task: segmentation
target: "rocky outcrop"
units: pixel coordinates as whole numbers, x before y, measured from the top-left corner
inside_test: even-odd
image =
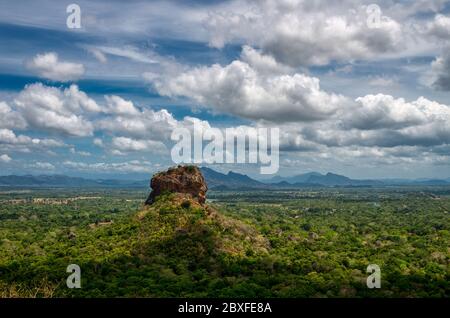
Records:
[[[194,263],[201,259],[208,259],[212,261],[222,253],[236,257],[245,257],[248,253],[266,255],[271,247],[269,241],[253,226],[221,214],[215,207],[205,204],[207,186],[200,169],[194,166],[179,166],[154,175],[151,181],[152,190],[142,210],[137,213],[137,219],[141,224],[139,237],[149,238],[158,249],[167,255],[179,255],[184,258],[188,258]],[[139,253],[144,256],[149,250],[147,242]],[[161,233],[157,237],[154,233]]]
[[[152,177],[150,185],[152,190],[145,204],[148,205],[152,204],[159,195],[166,193],[179,193],[184,194],[197,201],[201,204],[204,204],[206,200],[207,185],[200,169],[195,166],[177,166],[179,167],[170,168],[166,171],[157,173]]]

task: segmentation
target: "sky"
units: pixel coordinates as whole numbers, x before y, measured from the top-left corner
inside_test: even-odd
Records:
[[[175,143],[170,136],[176,128],[194,129],[195,125],[221,129],[251,127],[280,128],[280,175],[287,176],[313,171],[338,173],[354,178],[450,178],[450,1],[442,0],[396,1],[392,0],[374,1],[343,0],[338,2],[297,0],[179,1],[12,1],[0,0],[0,175],[17,174],[61,174],[97,178],[123,178],[144,179],[150,174],[174,165],[170,153]],[[232,170],[260,179],[272,177],[260,174],[259,164],[207,164],[222,173]],[[80,28],[70,28],[75,20],[67,8],[72,3],[80,8]]]

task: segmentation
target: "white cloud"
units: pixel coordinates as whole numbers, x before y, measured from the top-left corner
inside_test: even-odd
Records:
[[[4,102],[0,102],[0,128],[19,129],[24,129],[28,126],[25,120],[20,113],[12,109],[8,104]]]
[[[390,148],[402,146],[436,146],[450,143],[450,107],[422,97],[409,102],[404,99],[382,94],[374,95],[370,94],[354,99],[323,91],[317,78],[298,73],[280,64],[273,59],[249,47],[244,47],[241,59],[224,66],[216,64],[211,66],[193,67],[176,75],[152,77],[153,85],[160,94],[171,97],[187,97],[204,107],[217,111],[255,120],[257,125],[277,124],[280,128],[281,134],[280,148],[286,151],[317,151],[325,153],[332,147],[386,147]],[[379,86],[392,85],[397,78],[373,77],[371,84]],[[176,124],[189,126],[186,120]]]
[[[368,95],[356,99],[355,109],[342,115],[345,126],[365,130],[388,128],[402,128],[410,126],[422,124],[432,120],[430,112],[436,112],[429,108],[424,100],[420,99],[412,103],[408,103],[402,98],[396,99],[389,95],[378,94],[376,95]],[[439,110],[444,111],[450,115],[449,109],[442,105]]]
[[[44,151],[50,148],[59,147],[66,147],[65,143],[54,139],[46,139],[32,138],[28,136],[24,135],[16,135],[12,130],[6,129],[0,129],[0,145],[3,150],[16,151],[23,152],[40,151]]]
[[[126,152],[159,152],[167,149],[161,141],[145,140],[137,140],[125,137],[113,137],[111,145],[114,150],[120,151],[121,153]]]
[[[29,169],[44,170],[55,170],[55,166],[53,164],[46,162],[40,162],[38,161],[30,164],[26,164],[25,167]]]
[[[134,106],[132,102],[115,95],[110,95],[112,96],[105,96],[108,108],[108,112],[119,115],[128,115],[132,116],[140,114],[139,113],[138,109]]]
[[[431,36],[436,37],[437,39],[446,41],[450,40],[450,17],[441,14],[437,14],[434,18],[434,20],[427,23],[427,34]]]
[[[34,72],[40,77],[48,79],[55,81],[66,82],[70,81],[74,81],[78,79],[84,74],[85,70],[83,65],[81,64],[60,61],[57,54],[53,52],[46,53],[37,55],[31,60],[26,63],[26,67],[30,70]]]
[[[94,145],[102,147],[103,145],[103,141],[99,138],[95,138],[94,137],[93,142]]]
[[[12,158],[6,154],[2,154],[1,156],[0,154],[0,162],[7,163],[11,162],[12,160]]]
[[[108,173],[113,172],[128,173],[132,172],[139,173],[148,173],[154,170],[154,168],[151,163],[152,162],[147,161],[131,160],[131,161],[115,163],[107,163],[103,162],[93,163],[78,162],[70,161],[64,161],[63,165],[68,168],[80,171],[87,171],[104,172]]]
[[[87,136],[92,135],[94,129],[92,123],[80,114],[87,112],[95,112],[100,111],[100,107],[83,92],[80,91],[76,85],[72,85],[68,88],[61,90],[55,87],[46,86],[40,83],[28,85],[19,94],[15,99],[15,103],[18,109],[31,127],[44,130],[57,132],[73,136]]]
[[[108,116],[98,121],[97,125],[98,128],[113,134],[119,134],[141,139],[146,138],[157,140],[167,139],[170,135],[172,129],[176,127],[178,123],[168,111],[164,109],[157,111],[145,108],[141,111],[133,115],[130,113],[126,114],[114,115]]]
[[[431,67],[431,85],[438,90],[450,91],[450,54],[448,49],[444,54],[438,57],[432,62]]]
[[[93,113],[102,111],[102,108],[92,99],[87,96],[87,94],[79,90],[78,85],[73,84],[67,89],[65,89],[63,93],[66,100],[66,106],[70,109],[75,112],[84,111],[89,112],[93,112]]]
[[[234,0],[201,6],[177,3],[140,3],[125,10],[94,4],[93,11],[104,12],[86,31],[115,37],[118,44],[124,34],[151,35],[152,30],[170,38],[194,40],[223,48],[226,44],[242,45],[241,57],[233,63],[205,65],[206,61],[221,61],[229,54],[210,50],[202,53],[202,60],[192,59],[192,50],[179,59],[188,63],[180,65],[171,57],[161,57],[153,52],[150,44],[139,48],[114,44],[84,46],[100,63],[90,58],[89,70],[103,77],[120,76],[127,77],[145,70],[145,79],[152,82],[161,94],[172,97],[186,97],[209,110],[248,119],[247,125],[278,125],[281,129],[281,149],[286,152],[305,155],[300,161],[317,162],[319,166],[340,162],[350,165],[359,160],[376,164],[432,162],[444,162],[450,152],[449,106],[423,98],[406,99],[382,94],[370,94],[356,98],[343,96],[331,87],[349,87],[362,78],[357,75],[369,70],[373,74],[363,79],[368,86],[380,91],[398,84],[399,92],[414,84],[402,74],[388,77],[375,67],[389,65],[394,62],[372,64],[374,60],[435,55],[450,39],[449,16],[435,13],[445,8],[445,0],[420,0],[413,3],[392,1],[379,2],[383,15],[379,29],[370,29],[367,24],[366,1],[344,0],[339,2],[295,0],[270,1],[266,0]],[[0,103],[0,138],[2,152],[44,149],[59,141],[55,140],[34,139],[14,131],[28,129],[37,134],[46,133],[67,136],[93,136],[94,131],[106,139],[95,138],[90,141],[109,154],[136,155],[168,142],[171,130],[180,126],[192,129],[194,121],[209,126],[207,121],[189,116],[178,120],[165,109],[155,110],[114,95],[105,97],[105,103],[100,106],[75,86],[65,89],[36,84],[26,87],[13,102]],[[84,72],[72,73],[84,65],[60,61],[55,53],[37,55],[28,65],[40,76],[60,81],[79,78]],[[445,51],[431,65],[433,87],[442,90],[450,90],[450,59]],[[74,165],[90,171],[112,169],[121,170],[128,166],[135,167],[139,164],[128,161],[123,163],[80,163]],[[416,67],[415,73],[424,72],[423,59],[419,58],[387,72],[392,75],[396,70]],[[307,72],[319,74],[328,68],[336,78],[325,77],[322,82]],[[332,65],[332,67],[306,69],[312,65]],[[175,14],[178,19],[176,24],[171,23]],[[123,13],[134,18],[124,20]],[[356,95],[362,83],[351,93]],[[73,149],[73,153],[82,155],[80,151]],[[216,117],[222,127],[221,117]],[[155,19],[148,19],[149,12]]]
[[[370,86],[381,87],[391,87],[397,84],[398,80],[397,79],[393,77],[379,76],[375,76],[368,81],[368,83]]]
[[[126,58],[136,62],[144,63],[149,64],[154,64],[159,62],[153,57],[153,53],[151,52],[144,53],[140,51],[135,47],[131,46],[121,47],[115,47],[100,46],[93,48],[89,48],[94,51],[97,55],[102,54],[106,59],[105,54]]]
[[[70,153],[76,155],[84,156],[86,157],[91,156],[91,153],[84,151],[80,151],[76,150],[73,146],[71,149],[70,147]]]
[[[269,75],[276,74],[284,74],[292,72],[291,68],[283,64],[278,63],[273,56],[269,55],[265,55],[251,47],[246,45],[242,46],[241,60],[260,73]]]
[[[175,76],[162,76],[153,80],[153,84],[160,95],[172,97],[182,96],[188,97],[201,105],[220,112],[229,113],[239,116],[252,119],[264,119],[270,121],[307,121],[323,119],[328,117],[334,113],[336,109],[346,103],[346,98],[340,95],[327,93],[320,88],[319,79],[298,73],[290,74],[280,73],[281,67],[273,60],[265,56],[259,55],[255,51],[245,47],[243,57],[253,65],[237,60],[226,66],[221,66],[217,64],[207,67],[196,67]]]
[[[285,152],[296,152],[307,153],[314,157],[325,156],[331,159],[338,154],[336,149],[359,151],[369,153],[369,148],[376,148],[385,153],[389,152],[389,157],[404,156],[404,152],[396,152],[392,149],[406,149],[403,147],[421,147],[423,153],[435,147],[440,147],[450,144],[450,107],[421,97],[416,100],[408,101],[402,98],[395,98],[389,95],[377,94],[379,95],[368,95],[358,98],[346,107],[340,109],[332,116],[321,121],[305,122],[300,124],[287,122],[278,124],[280,131],[280,151]],[[267,126],[267,122],[260,122],[257,126]]]
[[[101,50],[94,48],[88,48],[88,51],[101,63],[107,63],[107,61],[108,61],[106,56]]]
[[[405,48],[405,44],[407,37],[406,24],[402,24],[387,16],[383,15],[377,28],[369,28],[368,21],[367,6],[357,4],[353,1],[345,1],[334,4],[327,1],[319,1],[312,4],[308,1],[266,1],[234,1],[222,6],[211,12],[205,21],[205,25],[210,35],[210,46],[221,48],[228,43],[240,43],[244,42],[253,46],[258,46],[275,57],[279,61],[292,66],[307,65],[323,65],[335,61],[345,61],[370,58],[377,58],[381,55],[397,52]]]

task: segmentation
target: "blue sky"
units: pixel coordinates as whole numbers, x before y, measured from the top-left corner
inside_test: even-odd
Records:
[[[333,5],[326,1],[252,1],[76,1],[81,10],[81,29],[68,29],[66,7],[74,1],[1,1],[0,7],[0,174],[64,174],[91,177],[144,178],[149,174],[172,165],[170,150],[174,143],[170,138],[171,131],[180,127],[191,128],[195,122],[222,129],[233,127],[278,127],[280,131],[280,175],[290,175],[312,171],[341,173],[354,178],[378,178],[395,177],[418,178],[450,177],[450,12],[450,1],[342,1]],[[234,170],[262,179],[257,164],[213,164],[213,168],[222,171]],[[373,21],[367,7],[375,3],[380,11]]]

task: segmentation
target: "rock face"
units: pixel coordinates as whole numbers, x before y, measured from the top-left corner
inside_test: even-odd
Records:
[[[178,193],[185,194],[196,200],[201,204],[204,204],[206,199],[207,185],[200,169],[195,166],[177,166],[179,167],[170,168],[166,171],[157,173],[152,177],[150,185],[152,190],[145,204],[148,205],[152,204],[158,196],[164,193]]]

